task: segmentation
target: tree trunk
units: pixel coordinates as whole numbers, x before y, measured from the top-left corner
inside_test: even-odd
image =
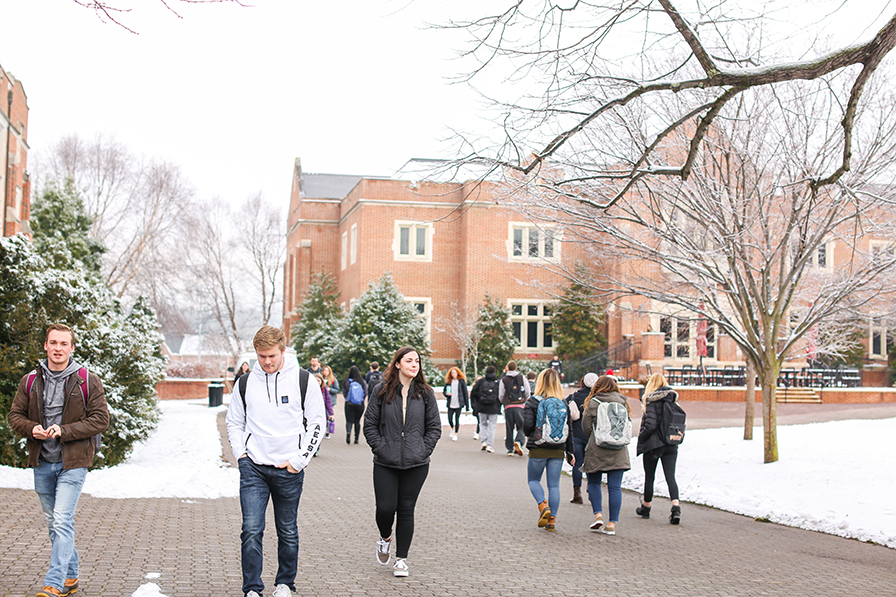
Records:
[[[760,372],[762,388],[763,416],[764,448],[764,463],[771,463],[778,461],[778,451],[776,429],[776,385],[779,372],[777,369],[765,369]]]
[[[744,433],[744,440],[752,440],[753,436],[755,401],[755,380],[756,376],[755,369],[751,361],[747,358],[746,365],[746,383],[745,410]]]

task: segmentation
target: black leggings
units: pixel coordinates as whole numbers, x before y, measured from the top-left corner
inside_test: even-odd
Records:
[[[655,475],[658,462],[661,460],[664,474],[669,491],[670,499],[675,500],[679,500],[679,490],[675,478],[675,472],[677,457],[678,445],[670,445],[643,453],[643,464],[645,475],[644,495],[643,500],[646,502],[651,502],[653,498],[654,482]]]
[[[347,440],[351,435],[353,425],[354,427],[354,439],[356,443],[358,442],[360,430],[361,430],[361,420],[365,409],[363,404],[353,404],[346,401],[344,409],[345,411],[346,426]]]
[[[447,410],[447,416],[448,424],[449,428],[454,430],[456,434],[459,430],[459,422],[462,408],[450,408],[450,406]]]
[[[376,507],[376,523],[382,538],[389,538],[392,534],[393,520],[397,519],[395,526],[396,558],[407,558],[413,536],[414,528],[414,511],[417,499],[428,473],[429,464],[403,470],[387,467],[374,463],[373,478]]]

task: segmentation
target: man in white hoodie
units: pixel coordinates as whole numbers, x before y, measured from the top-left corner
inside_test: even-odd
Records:
[[[304,471],[323,438],[326,415],[322,394],[318,383],[308,383],[310,375],[300,367],[294,355],[285,354],[286,343],[283,330],[265,325],[255,335],[253,342],[258,359],[245,384],[237,384],[234,388],[226,420],[230,442],[234,455],[238,455],[242,520],[241,542],[242,588],[245,597],[260,597],[264,588],[261,577],[263,559],[262,544],[268,500],[272,501],[278,541],[278,567],[273,597],[289,597],[295,589],[298,555],[297,511],[303,486]],[[240,388],[245,385],[245,396]]]

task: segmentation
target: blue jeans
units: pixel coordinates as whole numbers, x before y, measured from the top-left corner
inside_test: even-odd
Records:
[[[38,467],[33,469],[35,490],[39,497],[43,513],[45,517],[52,546],[50,565],[43,584],[62,590],[66,578],[79,578],[79,558],[75,547],[74,526],[74,518],[77,505],[86,476],[87,468],[64,470],[62,462],[54,463],[39,460]]]
[[[573,436],[573,442],[575,461],[572,472],[573,487],[580,488],[582,484],[582,476],[581,467],[584,462],[585,456],[585,450],[588,440]]]
[[[548,506],[552,515],[556,517],[560,501],[560,479],[562,468],[563,458],[533,458],[529,457],[527,470],[529,489],[538,504],[544,501],[544,491],[541,485],[541,477],[545,470],[547,471],[546,478],[548,490]]]
[[[284,584],[295,591],[299,542],[297,524],[297,512],[303,487],[304,471],[292,474],[285,468],[256,464],[247,457],[238,459],[240,474],[240,502],[242,514],[241,557],[243,580],[243,592],[255,591],[261,594],[264,588],[261,578],[263,563],[262,543],[265,526],[265,514],[269,498],[272,502],[278,542],[278,568],[275,584]]]
[[[609,509],[609,522],[618,522],[621,508],[622,499],[621,484],[624,472],[623,470],[614,470],[605,473],[601,472],[588,473],[588,493],[594,515],[602,511],[602,502],[601,481],[603,474],[606,474],[607,478]]]

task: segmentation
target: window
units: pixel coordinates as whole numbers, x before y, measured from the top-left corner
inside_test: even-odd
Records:
[[[356,223],[351,226],[351,238],[350,263],[352,264],[356,263],[357,259],[358,243],[358,228]]]
[[[426,297],[405,297],[405,301],[411,303],[414,308],[420,315],[423,319],[425,323],[426,333],[428,338],[430,337],[431,329],[432,302],[430,298]]]
[[[833,243],[822,243],[816,250],[814,254],[810,257],[808,263],[810,267],[818,269],[831,269],[833,266]]]
[[[891,261],[894,257],[894,246],[886,241],[870,241],[870,249],[873,262],[878,262],[885,258]]]
[[[347,266],[348,239],[347,233],[343,232],[341,240],[341,270],[345,270]]]
[[[432,261],[432,237],[434,233],[433,225],[408,222],[396,221],[395,225],[394,256],[395,260],[407,260]]]
[[[550,227],[546,228],[540,228],[530,224],[510,223],[509,244],[509,258],[516,261],[547,260],[555,261],[559,259],[559,242],[556,229]]]
[[[551,315],[550,308],[540,301],[529,301],[523,302],[511,301],[510,305],[511,315],[511,324],[518,349],[536,352],[545,351],[550,352],[553,347],[553,343],[551,327]]]
[[[690,321],[671,317],[661,317],[660,322],[660,330],[664,335],[664,357],[684,359],[690,358]],[[707,344],[709,339],[707,336]]]
[[[875,359],[886,358],[890,347],[896,339],[893,334],[889,334],[886,324],[881,318],[872,318],[870,321],[870,330],[869,353],[870,357]]]

